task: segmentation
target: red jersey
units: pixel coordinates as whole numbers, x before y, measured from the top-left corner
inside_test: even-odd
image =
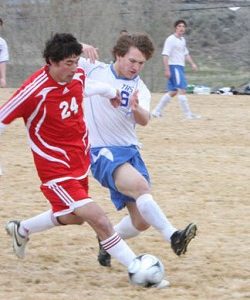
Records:
[[[9,124],[15,119],[19,117],[23,118],[27,129],[29,141],[37,171],[43,184],[51,180],[56,181],[62,181],[73,178],[78,179],[86,177],[88,173],[90,166],[88,134],[85,122],[83,116],[83,97],[85,77],[84,71],[79,67],[70,83],[59,83],[53,80],[48,71],[47,65],[29,77],[10,99],[0,109],[0,123]]]

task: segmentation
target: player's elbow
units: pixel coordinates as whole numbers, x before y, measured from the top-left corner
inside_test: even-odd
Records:
[[[147,118],[143,118],[139,120],[140,121],[136,123],[140,124],[138,125],[145,126],[149,123],[149,119],[150,119],[148,116]]]

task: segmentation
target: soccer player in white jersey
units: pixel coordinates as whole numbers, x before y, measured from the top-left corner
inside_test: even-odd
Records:
[[[30,145],[38,175],[41,181],[41,190],[51,205],[52,209],[35,217],[21,221],[9,221],[6,225],[6,231],[11,236],[14,253],[20,258],[24,258],[25,248],[31,234],[45,230],[60,224],[64,225],[88,223],[100,238],[106,251],[127,267],[136,255],[114,230],[109,220],[101,208],[90,197],[88,193],[88,173],[90,166],[89,146],[88,133],[83,115],[83,97],[85,85],[85,74],[83,69],[78,66],[78,61],[82,51],[82,46],[72,34],[57,33],[47,41],[43,56],[46,61],[46,65],[31,75],[15,93],[0,109],[0,131],[17,118],[23,118],[27,131]],[[105,96],[104,101],[111,97],[114,107],[119,101],[116,89],[104,84],[95,83],[85,93],[91,95],[97,92]]]
[[[4,88],[5,86],[6,88],[6,63],[8,62],[9,58],[8,46],[5,40],[1,37],[0,38],[0,87]],[[3,21],[0,17],[0,29],[1,29],[3,25]]]
[[[201,118],[201,116],[195,114],[191,111],[186,94],[187,83],[185,73],[185,59],[191,64],[192,69],[196,71],[197,67],[188,51],[185,38],[183,36],[185,32],[187,25],[184,20],[177,20],[174,25],[175,29],[175,33],[169,36],[165,41],[164,46],[162,52],[164,68],[165,68],[165,76],[168,80],[167,85],[167,93],[164,94],[155,108],[152,112],[153,117],[161,117],[164,109],[166,105],[170,102],[171,98],[178,94],[178,99],[182,110],[186,119],[193,120]]]
[[[121,35],[113,48],[114,63],[106,64],[98,62],[91,64],[85,58],[80,58],[79,65],[86,71],[87,77],[112,85],[120,91],[121,99],[120,107],[114,108],[109,105],[109,100],[97,95],[85,99],[85,110],[91,145],[91,168],[93,175],[102,185],[110,190],[111,199],[117,210],[126,207],[129,213],[114,228],[123,239],[134,237],[151,226],[161,233],[164,239],[171,243],[173,251],[178,255],[184,254],[190,241],[196,234],[196,225],[191,223],[183,230],[177,230],[168,220],[154,199],[151,193],[149,174],[140,154],[138,141],[135,130],[136,125],[146,126],[150,119],[150,105],[151,95],[149,90],[139,76],[139,74],[147,60],[151,58],[155,47],[147,34],[136,33],[132,34]],[[103,248],[101,243],[99,243],[100,250],[98,256],[99,263],[104,266],[111,266],[110,256]]]

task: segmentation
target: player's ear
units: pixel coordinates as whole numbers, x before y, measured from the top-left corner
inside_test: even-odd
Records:
[[[48,61],[49,66],[50,65],[54,65],[58,63],[49,58]]]
[[[48,58],[47,62],[50,66],[52,63],[52,62],[50,58]]]

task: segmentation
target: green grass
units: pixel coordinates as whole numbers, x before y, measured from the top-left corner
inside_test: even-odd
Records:
[[[250,72],[243,72],[239,70],[221,69],[201,69],[197,72],[189,72],[187,69],[187,76],[189,84],[201,85],[205,85],[215,88],[213,87],[217,87],[232,86],[237,87],[245,83],[246,83],[250,82]]]

